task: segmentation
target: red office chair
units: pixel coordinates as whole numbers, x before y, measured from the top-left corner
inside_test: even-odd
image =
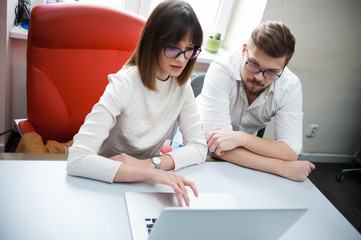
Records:
[[[83,123],[86,115],[90,112],[92,107],[99,99],[108,83],[107,75],[118,71],[131,55],[135,48],[145,23],[144,19],[123,11],[100,7],[80,4],[53,4],[38,6],[32,9],[29,26],[27,56],[27,120],[18,122],[21,134],[36,131],[45,140],[55,140],[59,142],[66,142],[72,139]]]

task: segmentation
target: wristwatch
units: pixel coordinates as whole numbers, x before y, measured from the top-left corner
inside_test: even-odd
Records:
[[[156,169],[160,169],[162,161],[159,157],[154,157],[153,156],[152,161],[154,164],[156,168]]]

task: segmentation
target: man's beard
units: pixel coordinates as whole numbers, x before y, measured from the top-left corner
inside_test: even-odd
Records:
[[[266,89],[270,86],[264,87],[264,83],[263,85],[262,83],[258,81],[254,78],[253,79],[247,78],[247,82],[253,83],[257,85],[258,86],[260,86],[264,88],[262,88],[258,90],[253,90],[249,88],[248,88],[243,79],[241,81],[243,87],[246,92],[247,93],[254,96],[258,96],[266,90]]]

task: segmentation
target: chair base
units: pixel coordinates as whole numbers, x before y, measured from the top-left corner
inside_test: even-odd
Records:
[[[352,168],[340,170],[342,171],[336,176],[335,180],[341,183],[343,181],[344,177],[345,174],[353,172],[361,172],[361,168],[353,168],[356,166],[357,160],[354,160],[352,163]]]

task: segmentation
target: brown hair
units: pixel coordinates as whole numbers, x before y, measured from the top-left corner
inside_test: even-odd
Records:
[[[203,35],[201,26],[195,13],[191,6],[187,2],[175,0],[167,0],[162,2],[153,10],[146,23],[135,51],[126,64],[130,66],[137,65],[144,86],[151,90],[156,90],[155,81],[155,71],[159,55],[164,47],[168,44],[176,44],[190,33],[190,38],[195,47],[200,47],[202,44]],[[178,84],[181,86],[185,84],[191,76],[196,64],[196,58],[194,59],[190,59],[182,72],[176,79]]]
[[[284,23],[275,21],[268,21],[258,25],[256,29],[251,33],[251,39],[255,46],[265,52],[268,56],[276,58],[280,58],[281,57],[286,56],[286,64],[292,57],[294,52],[295,44],[295,37],[291,34],[290,30]]]

